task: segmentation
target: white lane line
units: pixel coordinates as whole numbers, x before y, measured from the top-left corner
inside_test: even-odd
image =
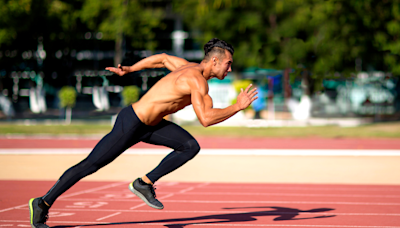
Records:
[[[222,201],[200,200],[164,200],[164,202],[181,203],[198,203],[211,204],[215,203],[217,204],[230,203],[253,204],[279,203],[284,204],[297,204],[295,203],[302,204],[332,204],[355,205],[371,205],[392,206],[396,206],[400,205],[400,203],[373,202],[346,202],[318,201]],[[138,199],[100,199],[104,201],[116,202],[120,201],[127,202],[142,202],[142,200]],[[63,201],[83,201],[81,202],[89,201],[89,202],[93,201],[93,199],[89,199],[81,198],[77,199],[73,198],[75,199],[60,199]],[[172,193],[166,196],[170,197],[174,194]],[[168,197],[161,197],[157,199],[163,199]]]
[[[372,198],[370,197],[377,198],[400,198],[400,195],[359,195],[353,194],[355,195],[349,194],[309,194],[289,193],[252,193],[232,192],[222,192],[224,193],[218,192],[191,192],[185,194],[196,195],[246,195],[275,196],[300,196],[321,197],[352,197],[350,198],[359,197],[367,197]]]
[[[379,150],[373,150],[343,149],[202,149],[198,155],[259,155],[282,156],[400,156],[400,150],[387,150],[383,149]],[[42,148],[38,149],[10,148],[0,148],[0,155],[27,154],[89,154],[93,148],[70,148],[66,149],[62,148]],[[149,155],[165,155],[171,152],[171,150],[167,148],[157,149],[152,149],[142,148],[140,149],[129,149],[124,152],[124,154]]]
[[[205,182],[205,183],[198,185],[197,188],[201,188],[206,186],[210,184],[209,182]]]
[[[121,214],[121,212],[118,212],[113,214],[97,219],[96,220],[96,221],[100,221],[114,216]]]
[[[323,215],[329,215],[352,216],[389,216],[400,217],[400,213],[351,213],[319,212],[285,212],[267,211],[268,207],[265,207],[266,211],[230,211],[232,210],[226,211],[221,210],[219,211],[193,211],[187,210],[183,211],[175,210],[132,210],[110,209],[75,209],[57,208],[53,210],[59,211],[82,212],[117,212],[144,213],[177,213],[184,214],[182,213],[193,214],[225,214],[229,215],[246,214],[254,214],[258,213],[263,214],[278,214],[276,215],[283,214],[297,214],[302,215],[300,214]]]
[[[400,203],[389,203],[361,202],[333,202],[311,201],[213,201],[191,200],[165,200],[165,202],[180,203],[191,203],[218,204],[232,203],[245,204],[277,204],[275,203],[284,204],[323,204],[330,205],[328,204],[348,205],[369,205],[390,206],[400,206]]]
[[[148,204],[144,203],[141,203],[143,204],[140,204],[130,208],[130,210],[133,210],[137,208],[141,207]],[[158,198],[159,200],[164,199],[170,197],[174,195],[174,193],[170,193],[172,194],[169,194],[165,196]],[[141,200],[136,200],[139,201],[143,201]]]
[[[91,189],[80,191],[75,193],[71,193],[71,194],[59,197],[58,199],[64,199],[70,197],[87,193],[91,193],[96,191],[101,190],[118,186],[125,184],[131,183],[129,182],[123,181],[125,182],[120,182],[112,184],[110,184],[103,186]]]
[[[204,185],[202,184],[192,187],[187,188],[182,190],[179,192],[177,193],[185,192],[192,190],[201,185]],[[171,197],[175,195],[176,193],[171,193],[167,195],[162,197],[158,198],[159,200]],[[141,204],[140,204],[130,208],[132,210],[136,209],[145,205],[147,204],[143,203]],[[126,201],[128,201],[127,199]]]
[[[211,186],[214,189],[241,189],[264,190],[293,190],[316,191],[355,191],[359,192],[361,191],[365,192],[372,191],[378,191],[382,192],[393,191],[398,192],[400,191],[400,187],[394,187],[370,188],[366,185],[355,185],[354,188],[348,187],[335,187],[335,184],[292,184],[297,186],[302,185],[307,185],[311,186],[315,185],[315,187],[302,187],[290,186],[290,184],[286,184],[289,186],[259,186],[262,185],[270,185],[268,184],[253,184],[255,185],[249,184],[244,183],[242,184],[232,184],[234,185],[227,184],[226,186],[216,185]],[[317,185],[324,185],[328,187],[320,187]]]
[[[128,183],[130,182],[118,182],[120,183],[109,184],[101,187],[97,187],[95,188],[82,191],[81,191],[67,195],[59,197],[58,200],[62,200],[68,197],[74,196],[86,193],[88,193],[99,190],[103,190],[104,189],[113,187]],[[19,209],[24,207],[28,207],[28,201],[26,204],[20,205],[13,207],[0,210],[0,214],[2,212],[9,211],[15,209]]]
[[[274,224],[242,224],[244,223],[236,224],[229,224],[225,222],[221,222],[224,224],[206,224],[199,222],[201,223],[193,223],[190,225],[211,226],[217,226],[240,227],[304,227],[337,228],[400,228],[400,226],[379,226],[347,225],[296,225]],[[98,222],[76,221],[49,221],[46,223],[67,224],[97,224],[101,225],[112,224],[112,223],[102,222]],[[173,223],[137,223],[131,222],[133,223],[126,223],[129,225],[135,225],[154,226],[158,226],[173,225]],[[21,222],[26,223],[26,221],[20,220],[0,220],[0,222]]]
[[[327,197],[367,197],[372,198],[370,197],[377,198],[400,198],[400,189],[398,189],[399,195],[394,195],[364,194],[342,194],[338,193],[338,194],[303,193],[292,193],[270,192],[223,192],[219,191],[213,192],[191,192],[185,194],[196,195],[260,195],[260,196],[264,195],[269,196],[269,195],[280,196],[278,195],[287,196],[296,196]],[[120,196],[124,195],[127,198],[131,198],[135,196],[128,190],[123,190],[121,191],[106,191],[92,192],[92,194],[109,195],[111,196],[106,198],[112,198],[111,195]],[[158,194],[165,194],[176,193],[169,190],[171,189],[164,189],[166,191],[160,190]],[[132,195],[132,197],[127,197],[128,195]],[[211,190],[215,187],[211,187],[210,190]],[[380,191],[384,193],[384,190]],[[199,188],[201,187],[196,187]]]
[[[0,210],[0,214],[2,212],[13,210],[16,209],[20,209],[28,205],[28,203],[26,203],[26,204],[13,207]]]
[[[185,193],[188,191],[190,191],[194,189],[194,187],[192,187],[179,191],[180,194]]]
[[[137,208],[141,207],[148,204],[145,203],[142,203],[140,204],[130,208],[130,210],[133,210]]]

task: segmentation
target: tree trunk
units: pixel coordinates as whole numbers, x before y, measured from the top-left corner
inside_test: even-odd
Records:
[[[115,42],[115,49],[114,62],[114,66],[117,66],[122,63],[123,52],[122,48],[123,40],[123,36],[122,32],[119,32],[117,35]]]
[[[71,107],[66,107],[66,113],[65,124],[68,125],[71,123],[72,109]]]
[[[302,80],[301,87],[302,85],[303,95],[311,96],[310,91],[310,84],[309,73],[307,69],[304,69],[303,72],[302,76]]]
[[[283,79],[283,83],[284,99],[286,100],[290,98],[292,94],[291,88],[290,85],[290,78],[289,73],[290,69],[288,68],[287,67],[284,71]]]
[[[114,65],[117,66],[122,63],[124,52],[124,43],[123,32],[123,28],[122,24],[126,17],[126,10],[128,5],[128,1],[126,0],[123,3],[123,10],[121,16],[117,34],[116,33],[115,46]]]

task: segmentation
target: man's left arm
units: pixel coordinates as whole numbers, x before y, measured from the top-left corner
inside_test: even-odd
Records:
[[[229,118],[238,112],[248,107],[254,100],[258,98],[256,95],[257,93],[256,88],[250,89],[252,85],[250,84],[245,90],[241,89],[241,93],[237,96],[237,103],[222,109],[214,108],[213,107],[212,99],[209,95],[205,85],[202,85],[198,83],[194,83],[191,87],[191,99],[192,105],[200,123],[205,127],[207,127],[221,122]]]

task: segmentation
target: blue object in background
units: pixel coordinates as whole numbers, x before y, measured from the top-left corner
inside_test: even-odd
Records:
[[[260,111],[264,109],[266,109],[267,105],[266,97],[267,93],[262,87],[258,87],[260,88],[257,88],[258,94],[257,93],[258,98],[252,103],[252,107],[256,112]]]

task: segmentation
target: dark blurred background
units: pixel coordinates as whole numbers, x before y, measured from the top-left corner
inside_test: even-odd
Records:
[[[166,53],[199,63],[203,57],[202,45],[215,36],[230,43],[235,47],[233,71],[224,82],[210,80],[210,93],[217,108],[229,105],[235,100],[237,88],[249,82],[256,84],[260,92],[260,99],[243,115],[243,119],[288,120],[306,120],[312,118],[369,118],[374,121],[400,120],[400,36],[400,1],[378,0],[333,1],[271,0],[101,0],[0,0],[0,121],[10,121],[29,118],[44,119],[64,119],[64,109],[60,107],[58,93],[63,86],[72,86],[77,92],[76,102],[72,112],[73,119],[106,119],[114,115],[124,106],[121,93],[126,85],[137,85],[141,96],[168,71],[164,69],[147,70],[120,77],[103,70],[107,66],[131,65],[143,58],[158,53]],[[194,118],[176,116],[186,121]]]

